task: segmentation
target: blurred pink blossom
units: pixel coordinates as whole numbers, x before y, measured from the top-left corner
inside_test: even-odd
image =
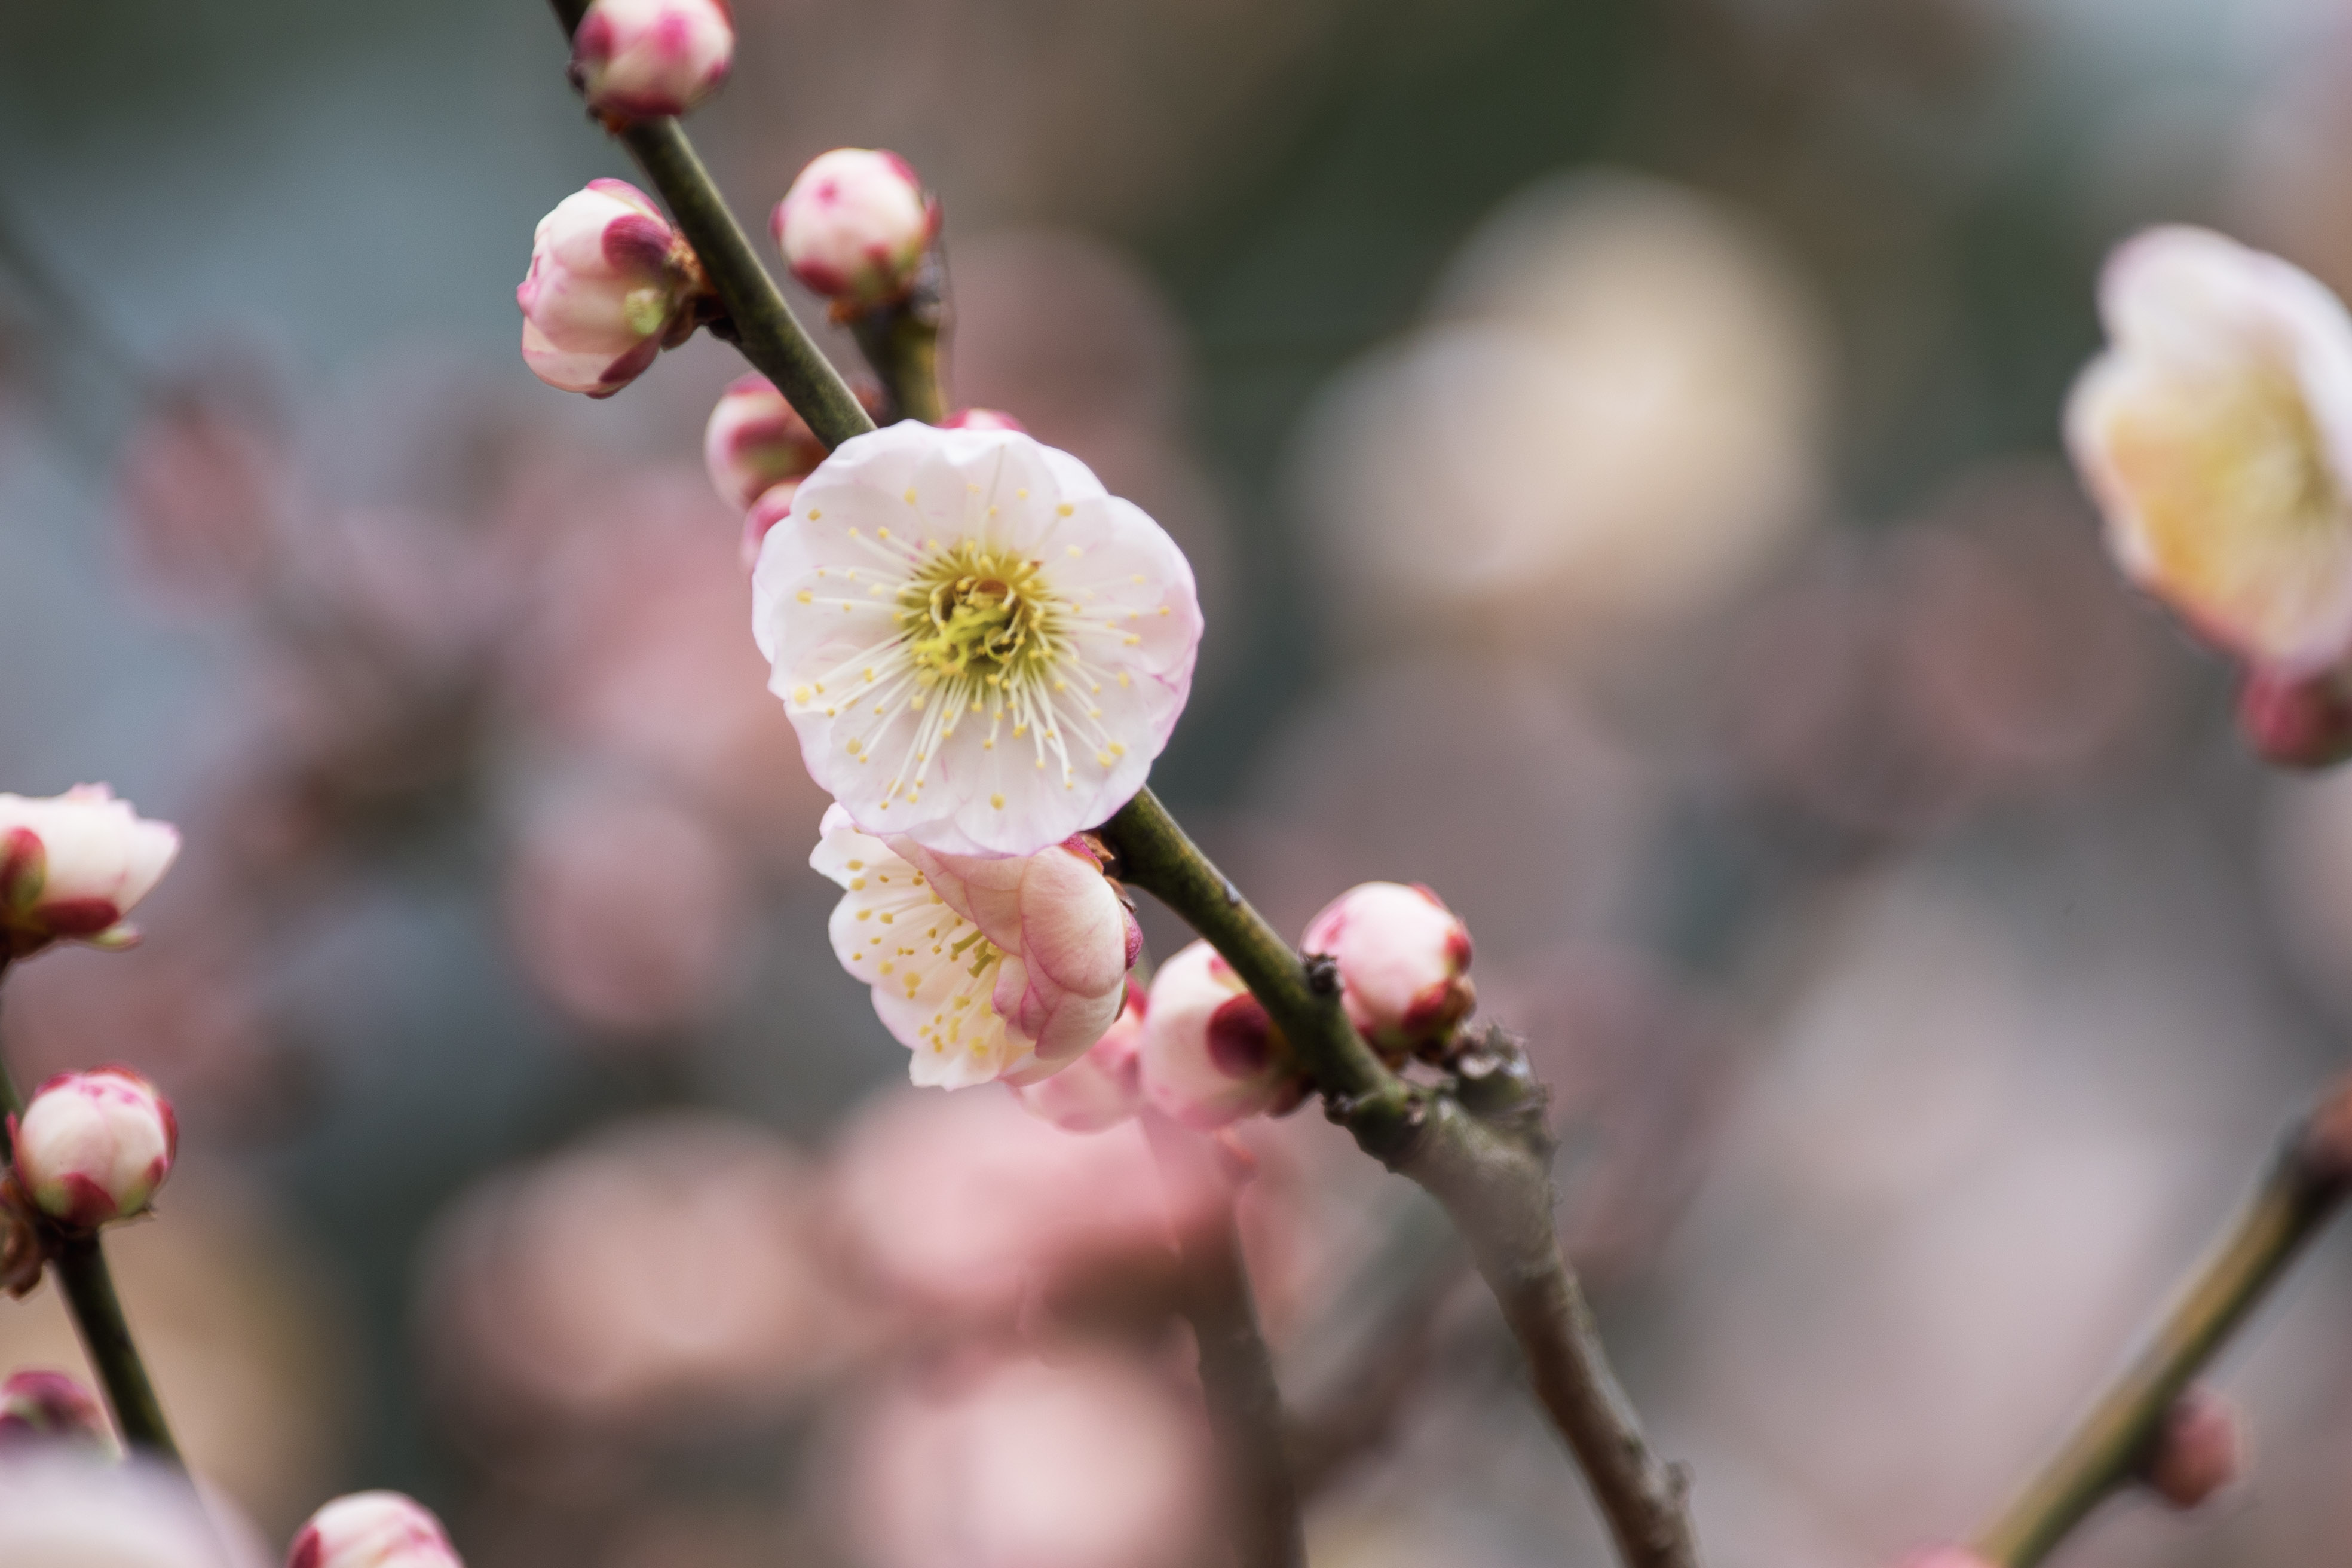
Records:
[[[1125,981],[1126,995],[1123,1009],[1100,1039],[1069,1065],[1041,1080],[1013,1086],[1016,1098],[1029,1111],[1066,1131],[1082,1133],[1102,1131],[1131,1117],[1142,1102],[1139,1052],[1146,998],[1143,989],[1130,977]]]
[[[1160,1112],[1197,1130],[1213,1130],[1251,1115],[1285,1113],[1297,1105],[1307,1091],[1307,1079],[1264,1008],[1226,963],[1206,942],[1195,942],[1171,957],[1153,976],[1139,1051],[1144,1098]]]
[[[0,1382],[0,1452],[8,1445],[29,1441],[61,1441],[89,1445],[110,1453],[113,1447],[112,1427],[105,1409],[87,1385],[66,1373],[43,1370],[20,1370]]]
[[[525,970],[551,1001],[577,1021],[601,1030],[632,1034],[681,1027],[709,1016],[739,975],[750,916],[750,895],[729,848],[696,815],[657,796],[592,788],[541,805],[527,825],[508,873],[504,900],[509,933]]]
[[[437,1517],[413,1500],[398,1492],[379,1490],[345,1495],[320,1508],[296,1534],[288,1552],[287,1568],[464,1568]]]
[[[729,506],[747,507],[776,485],[803,478],[823,461],[827,449],[791,405],[765,376],[752,372],[732,381],[713,408],[705,430],[704,457],[715,490]]]
[[[1046,1360],[992,1359],[897,1381],[863,1415],[850,1449],[843,1510],[848,1531],[874,1568],[1181,1568],[1200,1559],[1213,1521],[1204,1426],[1196,1406],[1137,1363],[1099,1351],[1070,1350]]]

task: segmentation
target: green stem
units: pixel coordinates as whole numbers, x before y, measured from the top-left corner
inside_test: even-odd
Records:
[[[1491,1047],[1454,1089],[1426,1089],[1391,1073],[1349,1025],[1327,973],[1318,980],[1145,790],[1100,829],[1124,879],[1157,896],[1213,945],[1256,995],[1289,1048],[1325,1098],[1327,1114],[1348,1128],[1363,1149],[1433,1193],[1463,1233],[1526,1358],[1534,1392],[1575,1455],[1624,1562],[1633,1568],[1698,1568],[1698,1552],[1685,1507],[1685,1478],[1656,1458],[1612,1370],[1589,1308],[1558,1244],[1542,1092],[1517,1060]]]
[[[1271,1356],[1259,1325],[1230,1195],[1202,1139],[1149,1110],[1141,1118],[1153,1154],[1171,1188],[1177,1193],[1218,1190],[1222,1197],[1211,1213],[1178,1230],[1184,1314],[1194,1331],[1208,1418],[1225,1475],[1225,1500],[1230,1511],[1239,1568],[1306,1568],[1305,1545],[1296,1488],[1285,1444],[1285,1417]]]
[[[919,300],[910,300],[856,317],[850,325],[862,351],[882,382],[897,416],[936,425],[947,416],[940,385],[938,362],[940,326],[935,301],[927,312]]]
[[[801,326],[674,117],[659,117],[622,122],[613,128],[658,191],[727,310],[732,336],[747,360],[772,382],[828,448],[876,427],[850,389]],[[551,0],[568,37],[577,26],[587,0]]]
[[[2264,1297],[2352,1190],[2352,1171],[2340,1152],[2352,1121],[2352,1080],[2346,1081],[2315,1120],[2296,1125],[2283,1141],[2267,1175],[2231,1230],[2190,1278],[2147,1343],[2078,1424],[2056,1455],[1977,1540],[1976,1552],[2000,1568],[2033,1568],[2110,1494],[2136,1479],[2169,1408]]]
[[[97,1371],[127,1445],[178,1464],[182,1461],[152,1384],[124,1317],[98,1236],[92,1235],[60,1237],[52,1265],[90,1363]]]

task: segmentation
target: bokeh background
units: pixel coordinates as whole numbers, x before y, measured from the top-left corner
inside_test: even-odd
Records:
[[[1159,516],[1194,560],[1210,623],[1195,698],[1153,782],[1285,930],[1357,879],[1425,879],[1470,920],[1486,1010],[1530,1034],[1567,1136],[1562,1224],[1661,1446],[1695,1464],[1701,1535],[1734,1568],[1863,1565],[1967,1529],[2018,1479],[2246,1186],[2276,1127],[2340,1062],[2352,988],[2352,782],[2268,775],[2231,735],[2227,674],[2117,584],[2055,442],[2064,389],[2098,339],[2091,288],[2105,248],[2150,221],[2209,222],[2352,288],[2352,15],[2329,0],[740,0],[737,78],[690,129],[750,224],[828,146],[888,145],[920,167],[947,207],[957,401],[1007,408]],[[750,644],[735,524],[699,470],[700,423],[738,363],[698,339],[609,403],[554,394],[520,365],[513,295],[538,216],[590,176],[632,174],[565,88],[555,22],[530,2],[113,4],[0,9],[0,785],[31,794],[103,778],[189,838],[130,956],[58,952],[11,976],[0,1038],[20,1076],[118,1059],[153,1073],[181,1106],[186,1152],[161,1218],[113,1242],[130,1307],[192,1453],[275,1540],[334,1490],[399,1486],[445,1511],[475,1568],[1112,1567],[1202,1563],[1196,1394],[1166,1319],[1165,1208],[1133,1130],[1082,1140],[1026,1120],[994,1090],[923,1098],[821,936],[833,889],[804,867],[820,806]],[[1309,1112],[1255,1130],[1248,1240],[1310,1462],[1318,1568],[1601,1563],[1605,1549],[1479,1298],[1414,1202]],[[2223,1368],[2260,1451],[2252,1483],[2187,1521],[2130,1501],[2069,1551],[2082,1564],[2314,1562],[2352,1531],[2352,1259],[2334,1239]],[[0,1363],[76,1364],[48,1294],[0,1308]]]

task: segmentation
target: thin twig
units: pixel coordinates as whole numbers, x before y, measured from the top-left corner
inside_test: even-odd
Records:
[[[1559,1247],[1554,1223],[1549,1139],[1539,1090],[1518,1061],[1441,1090],[1414,1085],[1390,1071],[1350,1026],[1331,989],[1318,989],[1299,960],[1145,789],[1101,829],[1124,879],[1152,892],[1212,943],[1255,994],[1324,1098],[1328,1115],[1347,1127],[1363,1149],[1430,1190],[1461,1229],[1528,1362],[1534,1392],[1575,1454],[1624,1561],[1635,1568],[1697,1568],[1698,1552],[1685,1507],[1684,1476],[1656,1458],[1610,1367],[1587,1305]]]
[[[2136,1479],[2168,1412],[2352,1191],[2352,1078],[2337,1083],[2315,1114],[2284,1135],[2264,1179],[2230,1231],[2192,1276],[2145,1347],[2077,1425],[2053,1458],[1977,1541],[1976,1552],[2001,1568],[2030,1568],[2040,1562],[2108,1496]]]
[[[906,298],[853,318],[850,326],[862,353],[882,382],[895,416],[937,425],[946,416],[946,402],[940,379],[939,347],[945,314],[945,271],[936,242],[925,254],[915,284]]]
[[[53,1260],[53,1269],[90,1363],[97,1371],[126,1445],[177,1464],[182,1460],[154,1388],[123,1314],[98,1235],[87,1234],[60,1237]]]
[[[1200,1136],[1148,1110],[1142,1118],[1149,1142],[1171,1194],[1186,1208],[1192,1196],[1206,1190],[1217,1194],[1205,1214],[1185,1215],[1177,1231],[1183,1313],[1194,1331],[1208,1418],[1224,1474],[1224,1490],[1240,1568],[1305,1568],[1304,1536],[1285,1440],[1284,1413],[1269,1350],[1263,1338],[1240,1242],[1229,1179],[1215,1168],[1214,1152]]]
[[[732,337],[747,360],[769,378],[828,448],[876,426],[846,384],[804,331],[674,117],[657,117],[617,122],[610,127],[629,150],[664,200],[726,308]],[[577,26],[587,0],[551,0],[567,36]]]

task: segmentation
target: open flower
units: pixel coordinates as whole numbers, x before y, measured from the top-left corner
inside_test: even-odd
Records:
[[[845,442],[796,491],[792,516],[767,533],[754,574],[754,636],[774,668],[770,688],[785,700],[811,776],[836,797],[859,826],[952,854],[1033,855],[1104,820],[1138,792],[1188,695],[1202,625],[1191,569],[1172,541],[1135,505],[1111,496],[1078,460],[1014,431],[944,431],[909,421]]]
[[[128,946],[138,935],[123,920],[162,878],[178,854],[179,836],[171,825],[139,818],[128,802],[116,800],[105,784],[83,784],[53,798],[0,795],[0,958],[21,958],[62,939],[105,947]]]
[[[830,933],[837,955],[851,973],[872,985],[876,1010],[893,1035],[914,1052],[909,1074],[917,1085],[959,1088],[998,1079],[1028,1083],[1060,1069],[1101,1038],[1122,1009],[1127,971],[1141,941],[1134,921],[1092,855],[1076,845],[1055,845],[1028,857],[975,857],[939,854],[904,838],[883,839],[860,831],[839,805],[828,808],[812,865],[847,890],[831,918]]]
[[[2206,637],[2252,664],[2301,677],[2343,659],[2352,638],[2352,318],[2322,284],[2286,262],[2200,228],[2162,227],[2137,236],[2113,253],[2100,284],[2100,308],[2112,344],[2084,374],[2070,397],[2065,429],[2076,464],[2105,516],[2109,546],[2129,576],[2183,615]]]
[[[1331,902],[1310,923],[1302,941],[1302,953],[1331,956],[1338,963],[1343,1005],[1351,1022],[1392,1065],[1417,1047],[1441,1044],[1471,1011],[1475,996],[1468,974],[1473,947],[1465,923],[1426,887],[1387,882],[1360,883]]]
[[[565,199],[539,222],[530,269],[516,293],[524,319],[522,353],[532,373],[552,386],[597,397],[611,396],[646,370],[664,348],[676,346],[691,334],[711,293],[698,257],[647,195],[624,181],[599,178]]]
[[[37,1089],[21,1114],[10,1117],[16,1173],[24,1190],[44,1215],[68,1227],[84,1231],[144,1212],[169,1172],[176,1153],[177,1122],[169,1102],[143,1078],[125,1068],[111,1067],[58,1076]]]
[[[1150,988],[1139,1053],[1144,1097],[1156,1110],[1191,1127],[1208,1131],[1253,1114],[1286,1112],[1301,1102],[1307,1086],[1265,1010],[1227,963],[1206,942],[1194,942],[1160,965]]]
[[[288,1553],[288,1568],[463,1568],[437,1517],[413,1500],[395,1491],[380,1490],[344,1495],[318,1510],[296,1535]]]
[[[726,0],[593,0],[574,32],[571,76],[592,108],[603,113],[635,118],[682,114],[713,92],[727,79],[736,41]]]
[[[824,153],[805,166],[772,214],[771,232],[794,277],[813,290],[835,300],[836,312],[862,312],[903,298],[916,281],[923,255],[937,233],[941,216],[938,202],[924,191],[915,171],[896,153],[880,150],[842,148]]]
[[[1129,979],[1124,1008],[1101,1038],[1066,1068],[1041,1080],[1013,1087],[1015,1097],[1032,1113],[1069,1131],[1087,1132],[1102,1131],[1133,1116],[1142,1102],[1139,1053],[1147,1003],[1144,991]]]

